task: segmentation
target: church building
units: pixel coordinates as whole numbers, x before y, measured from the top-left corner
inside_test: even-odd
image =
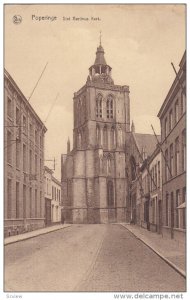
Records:
[[[112,70],[111,66],[107,64],[104,55],[104,51],[100,39],[100,44],[96,52],[96,56],[94,64],[89,69],[89,73],[86,83],[81,89],[74,93],[73,103],[74,109],[73,149],[70,149],[70,142],[68,139],[67,148],[67,154],[62,154],[61,160],[62,176],[61,180],[62,184],[62,199],[64,218],[66,223],[102,223],[127,222],[128,211],[127,207],[129,190],[126,169],[127,160],[126,155],[126,146],[127,136],[130,131],[130,109],[129,86],[115,85],[112,76]]]

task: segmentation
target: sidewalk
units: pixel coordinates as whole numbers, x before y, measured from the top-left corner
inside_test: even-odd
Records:
[[[14,243],[28,239],[41,235],[48,233],[65,228],[71,226],[71,224],[58,224],[60,225],[55,225],[47,227],[46,227],[32,231],[21,234],[8,237],[4,239],[4,245],[6,245]]]
[[[163,238],[161,234],[159,234],[152,232],[140,227],[141,226],[125,224],[120,224],[123,226],[134,235],[150,248],[158,255],[163,259],[171,266],[182,275],[186,278],[186,257],[185,253],[186,253],[185,245],[182,245],[178,242],[172,239],[169,239]]]

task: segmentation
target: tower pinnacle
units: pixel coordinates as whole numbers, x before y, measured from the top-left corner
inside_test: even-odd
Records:
[[[133,121],[132,120],[131,128],[131,132],[134,133],[135,133],[135,126]]]
[[[70,153],[70,140],[68,136],[67,147],[67,154]]]
[[[101,43],[102,33],[100,29],[100,31],[100,45],[101,47]]]

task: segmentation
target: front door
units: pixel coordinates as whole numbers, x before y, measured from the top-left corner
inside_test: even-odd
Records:
[[[158,202],[158,233],[160,234],[162,231],[162,204],[160,199]]]
[[[171,238],[173,239],[174,238],[174,234],[173,230],[174,226],[174,205],[173,192],[171,192]]]
[[[145,221],[147,224],[147,229],[150,230],[149,215],[149,199],[147,199],[145,203]]]
[[[45,220],[46,226],[50,225],[51,223],[51,200],[49,199],[45,199]]]

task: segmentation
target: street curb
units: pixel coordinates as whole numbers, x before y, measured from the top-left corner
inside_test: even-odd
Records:
[[[186,279],[186,274],[182,269],[178,267],[164,256],[158,251],[153,247],[146,243],[143,239],[139,237],[129,229],[123,224],[119,224],[121,225],[125,228],[138,239],[141,241],[154,252],[169,265],[176,271]]]
[[[34,236],[24,237],[21,239],[20,239],[13,241],[6,241],[4,242],[4,246],[5,246],[15,243],[19,242],[33,238],[37,237],[38,236],[50,233],[56,231],[63,229],[64,229],[71,226],[71,224],[68,224],[68,226],[65,226],[60,228],[56,228],[56,229],[41,233],[33,235]]]

